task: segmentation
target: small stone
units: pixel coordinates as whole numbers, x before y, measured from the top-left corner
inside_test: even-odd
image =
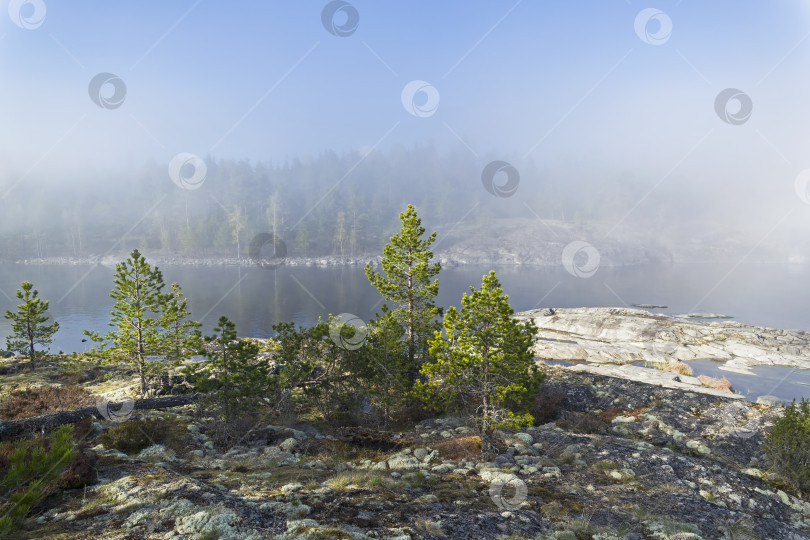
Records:
[[[509,519],[514,517],[514,515],[512,512],[508,511],[505,511],[500,514],[501,516],[501,517]]]
[[[785,403],[782,399],[772,395],[763,395],[756,398],[756,403],[769,406],[775,406],[784,407]]]
[[[544,476],[551,477],[555,477],[560,478],[561,476],[561,470],[557,467],[552,466],[548,467],[543,467],[542,469]]]
[[[291,437],[286,439],[278,445],[283,451],[287,452],[291,452],[297,443],[298,441],[294,438]]]
[[[520,441],[526,446],[530,446],[535,442],[531,434],[523,432],[521,432],[514,434],[514,438]]]
[[[301,490],[304,486],[299,482],[295,482],[293,483],[287,484],[281,487],[281,492],[285,494],[289,494]]]
[[[439,434],[444,438],[448,438],[452,437],[452,433],[451,433],[448,431],[443,431]]]

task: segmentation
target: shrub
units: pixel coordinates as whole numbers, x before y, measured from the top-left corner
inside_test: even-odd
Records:
[[[61,387],[51,386],[45,386],[16,391],[10,394],[0,405],[0,419],[9,420],[32,417],[85,407],[94,403],[93,396],[80,387],[75,385]]]
[[[605,432],[607,428],[607,424],[602,417],[590,414],[566,411],[557,422],[557,425],[562,428],[577,433],[596,434],[600,434]]]
[[[65,469],[69,466],[76,456],[72,441],[72,426],[62,425],[49,437],[37,437],[0,444],[0,491],[5,495],[0,502],[0,533],[9,533],[19,526],[32,508],[57,489],[57,484]]]
[[[731,393],[735,392],[734,391],[730,382],[725,378],[719,379],[704,375],[699,375],[698,379],[699,379],[702,384],[707,387]]]
[[[535,425],[541,425],[556,420],[559,416],[567,394],[564,387],[556,385],[550,385],[545,383],[541,385],[539,393],[535,396],[532,406],[532,414]]]
[[[185,443],[189,436],[180,423],[172,422],[162,418],[150,418],[148,419],[131,419],[110,428],[99,437],[99,442],[108,448],[113,448],[128,454],[134,454],[154,444],[162,444],[178,453],[187,449]]]
[[[803,398],[797,407],[795,401],[786,407],[782,415],[766,435],[764,450],[771,462],[774,470],[792,486],[797,490],[806,493],[810,493],[810,401]]]

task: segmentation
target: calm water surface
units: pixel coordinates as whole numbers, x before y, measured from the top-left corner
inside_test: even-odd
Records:
[[[592,278],[580,279],[557,267],[494,267],[515,311],[544,307],[621,306],[641,303],[665,305],[669,308],[654,311],[671,315],[696,311],[722,313],[746,324],[810,330],[810,267],[744,264],[735,267],[731,264],[709,264],[600,268]],[[190,302],[194,318],[201,321],[209,334],[221,314],[235,321],[240,336],[271,337],[273,323],[289,320],[306,326],[329,314],[351,313],[367,321],[379,310],[381,297],[369,284],[361,267],[316,268],[312,267],[282,267],[274,271],[255,267],[215,267],[161,266],[166,283],[179,282]],[[105,332],[112,301],[108,295],[113,283],[113,267],[0,264],[0,310],[11,309],[17,304],[14,293],[24,279],[32,282],[42,298],[50,300],[50,312],[61,325],[51,350],[83,351],[87,344],[81,342],[83,328]],[[468,266],[443,269],[440,275],[440,305],[459,305],[462,293],[480,285],[482,276],[490,267]],[[741,392],[754,387],[750,394],[770,389],[790,371],[783,368],[756,368],[757,377],[722,372]],[[786,398],[810,395],[810,390],[808,372],[795,372],[771,392]],[[695,374],[717,375],[718,370],[710,361],[694,363]],[[0,339],[9,333],[8,322],[0,319]]]

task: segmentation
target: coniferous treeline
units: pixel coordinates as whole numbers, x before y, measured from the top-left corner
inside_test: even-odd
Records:
[[[206,157],[207,175],[198,190],[183,190],[171,181],[166,163],[153,162],[117,171],[96,171],[79,177],[29,178],[7,193],[0,216],[0,260],[126,254],[125,246],[136,247],[147,253],[189,257],[247,257],[251,240],[258,234],[271,233],[285,242],[289,257],[366,255],[379,253],[389,236],[397,230],[396,214],[410,202],[431,218],[428,226],[440,231],[449,230],[458,220],[491,234],[490,218],[539,217],[576,223],[624,210],[625,206],[616,201],[637,199],[640,187],[635,180],[582,176],[555,178],[529,164],[514,163],[520,171],[520,185],[515,197],[496,198],[482,186],[482,171],[488,160],[463,151],[440,154],[431,145],[412,149],[397,148],[384,152],[336,154],[330,151],[306,160],[294,159],[274,164]],[[14,176],[0,177],[3,192],[18,181]]]

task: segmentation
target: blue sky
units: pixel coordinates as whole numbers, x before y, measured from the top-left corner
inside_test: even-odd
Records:
[[[530,160],[553,175],[633,175],[655,181],[670,174],[685,184],[722,197],[784,197],[783,205],[796,204],[792,179],[810,164],[810,75],[810,1],[665,1],[649,4],[635,0],[483,2],[352,1],[360,20],[355,32],[343,38],[328,33],[320,20],[326,1],[272,1],[233,3],[211,0],[101,2],[42,0],[47,11],[40,27],[25,30],[0,11],[0,160],[3,174],[51,177],[57,172],[127,166],[148,159],[167,162],[179,151],[218,157],[276,160],[318,153],[432,143],[445,150],[459,150],[482,162],[497,157],[519,162]],[[753,114],[742,126],[725,124],[715,112],[714,99],[725,88],[738,88],[752,98]],[[108,110],[95,105],[88,95],[88,83],[99,72],[109,72],[123,79],[127,89],[122,106]],[[434,115],[416,118],[402,106],[401,91],[413,79],[433,84],[441,99]],[[633,26],[641,10],[654,6],[672,21],[672,33],[662,45],[645,44]],[[23,17],[33,17],[35,5],[19,1]],[[646,28],[655,34],[656,22]]]

